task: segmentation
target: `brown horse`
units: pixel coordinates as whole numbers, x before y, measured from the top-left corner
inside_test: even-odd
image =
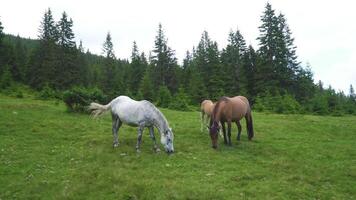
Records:
[[[232,98],[226,97],[220,98],[218,102],[216,102],[210,121],[210,135],[212,142],[212,147],[217,148],[218,133],[220,128],[219,126],[219,122],[221,123],[223,132],[224,139],[224,143],[231,145],[231,122],[235,122],[238,128],[237,140],[240,140],[241,129],[241,125],[239,121],[245,116],[248,136],[248,139],[251,140],[254,136],[252,119],[251,110],[249,103],[246,97],[241,96],[237,96]],[[227,122],[228,126],[228,135],[226,135],[225,122]]]
[[[215,105],[211,100],[204,100],[201,104],[200,110],[201,112],[201,132],[203,132],[204,126],[205,128],[208,123],[208,119],[209,120]]]

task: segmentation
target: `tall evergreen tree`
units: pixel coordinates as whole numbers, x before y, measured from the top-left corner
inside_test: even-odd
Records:
[[[242,73],[243,57],[246,50],[246,44],[244,39],[239,30],[235,32],[231,31],[229,34],[228,41],[229,42],[227,46],[223,51],[221,57],[221,62],[222,62],[225,74],[225,83],[224,87],[227,96],[234,96],[240,94],[246,93],[246,89],[240,86],[245,85],[246,80]]]
[[[69,19],[68,21],[68,17],[66,13],[67,12],[63,12],[60,21],[57,23],[58,41],[57,41],[59,45],[60,46],[64,48],[71,49],[75,48],[74,34],[72,29],[73,25],[73,23],[72,19]]]
[[[58,65],[57,59],[57,55],[58,49],[56,45],[58,41],[58,32],[56,28],[52,13],[49,8],[45,13],[43,18],[41,24],[39,31],[40,33],[39,37],[40,41],[40,45],[33,51],[29,61],[27,78],[28,82],[32,87],[37,88],[41,88],[46,85],[53,87],[55,87],[56,81],[56,65]]]
[[[258,55],[250,44],[248,48],[244,53],[243,58],[242,73],[245,79],[245,81],[241,83],[242,85],[241,87],[245,89],[246,91],[246,96],[248,97],[252,104],[254,103],[258,93],[258,91],[256,87],[256,82],[257,76],[256,78],[257,72],[257,68],[259,64],[260,60]]]
[[[1,45],[3,37],[4,37],[3,30],[2,22],[0,20],[0,45]]]
[[[119,94],[124,92],[125,91],[121,91],[123,86],[122,85],[122,79],[118,77],[117,71],[116,58],[114,52],[112,40],[110,33],[111,32],[108,32],[106,38],[106,39],[103,45],[103,53],[105,56],[105,60],[103,68],[102,86],[105,93],[109,95],[109,97],[115,97],[119,92]]]
[[[56,88],[64,89],[68,88],[73,85],[80,85],[84,82],[85,74],[81,74],[85,70],[81,69],[85,66],[78,64],[83,64],[80,57],[79,52],[76,48],[76,45],[74,39],[74,34],[72,29],[73,25],[72,19],[68,19],[66,12],[63,12],[60,20],[57,24],[58,39],[57,43],[59,47],[57,57],[58,55],[58,64],[56,68]]]
[[[163,29],[160,23],[155,41],[154,51],[152,51],[151,64],[153,65],[154,73],[154,87],[157,91],[159,88],[159,86],[166,85],[170,91],[174,93],[178,90],[178,82],[176,72],[177,64],[177,60],[174,55],[174,51],[167,45],[167,40],[164,34]]]
[[[274,40],[279,37],[278,33],[279,29],[278,28],[278,19],[274,11],[269,3],[267,3],[264,13],[261,17],[262,25],[259,27],[260,35],[257,39],[259,42],[259,48],[258,52],[261,58],[261,64],[258,68],[258,72],[257,81],[258,92],[262,92],[267,90],[271,91],[279,87],[279,80],[277,67],[278,67],[277,63],[278,51],[277,42]]]
[[[212,41],[209,36],[207,31],[204,31],[194,56],[195,63],[199,73],[203,76],[203,80],[207,89],[208,94],[208,98],[215,99],[219,98],[220,94],[223,93],[224,82],[223,78],[224,76],[223,69],[220,62],[220,54],[217,43]]]
[[[128,71],[129,75],[128,78],[129,84],[129,88],[131,92],[133,95],[137,95],[137,93],[139,90],[140,83],[143,77],[146,70],[147,64],[146,58],[145,57],[143,53],[140,55],[136,42],[135,43],[134,41],[132,50],[130,67]]]
[[[352,84],[350,84],[349,93],[349,97],[351,100],[352,101],[355,103],[356,103],[356,95]]]

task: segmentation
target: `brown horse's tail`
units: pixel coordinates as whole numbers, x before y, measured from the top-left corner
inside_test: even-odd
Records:
[[[246,121],[248,134],[248,139],[250,140],[254,137],[253,124],[252,115],[251,110],[247,113],[246,117]]]

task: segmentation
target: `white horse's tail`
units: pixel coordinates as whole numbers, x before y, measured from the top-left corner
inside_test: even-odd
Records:
[[[108,111],[111,107],[111,101],[109,104],[105,105],[103,105],[96,103],[92,102],[94,103],[91,103],[88,109],[91,110],[91,116],[92,114],[93,118],[96,118]]]

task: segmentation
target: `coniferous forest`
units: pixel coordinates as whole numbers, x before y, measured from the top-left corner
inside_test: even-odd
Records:
[[[54,19],[51,9],[46,10],[41,21],[38,39],[26,39],[16,36],[6,34],[6,27],[2,26],[0,17],[0,90],[5,93],[11,93],[20,98],[23,96],[19,87],[28,87],[37,92],[39,98],[57,98],[63,100],[71,110],[84,110],[81,106],[87,104],[90,99],[106,103],[111,99],[120,95],[126,95],[138,100],[145,99],[155,102],[158,106],[181,110],[195,109],[203,99],[217,100],[220,96],[230,96],[245,95],[251,102],[254,110],[258,111],[282,113],[301,113],[342,115],[347,114],[356,114],[356,97],[352,84],[347,95],[328,86],[323,85],[322,80],[315,84],[310,66],[301,64],[297,56],[297,48],[290,28],[284,15],[273,9],[270,4],[266,4],[265,9],[260,18],[258,43],[257,49],[247,44],[241,32],[237,29],[232,31],[227,35],[228,45],[220,50],[218,44],[210,37],[208,32],[204,31],[200,38],[191,50],[187,52],[182,64],[178,64],[175,51],[168,45],[163,26],[159,24],[154,46],[149,55],[140,52],[139,45],[133,42],[131,59],[120,59],[116,58],[110,33],[103,40],[103,55],[92,54],[89,50],[85,51],[82,42],[76,44],[73,30],[74,22],[65,11],[59,20]]]

